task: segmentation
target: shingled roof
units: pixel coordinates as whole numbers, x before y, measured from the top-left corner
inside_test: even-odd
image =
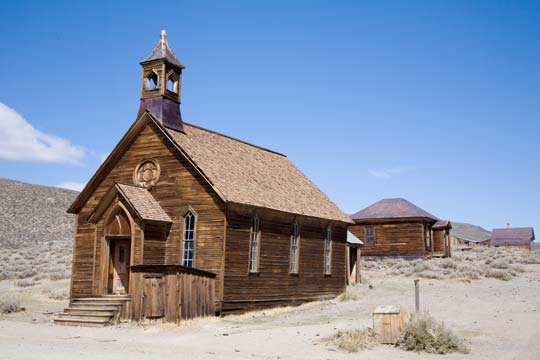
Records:
[[[151,61],[165,59],[170,63],[178,66],[179,67],[184,68],[185,66],[181,64],[174,54],[174,53],[171,49],[167,39],[166,31],[162,29],[160,39],[156,45],[152,52],[146,59],[141,62],[144,63]]]
[[[439,220],[438,218],[415,205],[403,198],[393,198],[389,199],[384,199],[350,216],[354,220],[372,220],[379,219],[412,218],[427,218],[435,221]]]
[[[531,241],[535,240],[534,231],[532,227],[525,227],[521,228],[507,228],[493,229],[492,233],[491,242],[491,246],[508,245],[529,245]]]
[[[196,126],[184,123],[184,132],[165,129],[174,141],[191,159],[202,171],[226,201],[325,219],[337,220],[350,223],[350,218],[345,214],[284,155]]]
[[[264,208],[317,218],[352,223],[351,219],[344,213],[284,155],[237,139],[192,125],[184,123],[184,132],[175,131],[164,127],[149,111],[145,111],[133,125],[98,170],[68,210],[71,213],[78,213],[102,180],[120,158],[122,153],[146,124],[155,125],[155,129],[162,132],[165,138],[172,142],[211,186],[223,201],[227,202]]]
[[[450,235],[455,237],[461,239],[474,242],[483,242],[491,239],[491,232],[481,227],[472,224],[456,222],[452,222],[452,228],[450,232]]]
[[[148,190],[140,187],[122,184],[115,184],[118,190],[139,216],[141,220],[146,221],[164,222],[169,223],[173,221],[170,218],[160,205],[156,199],[152,196]]]

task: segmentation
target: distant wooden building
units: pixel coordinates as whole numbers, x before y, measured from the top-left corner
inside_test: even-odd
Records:
[[[139,116],[67,211],[77,215],[70,296],[72,305],[92,305],[116,302],[122,304],[122,316],[132,319],[163,318],[170,321],[212,313],[239,311],[255,308],[297,303],[336,296],[344,290],[346,283],[346,253],[347,227],[352,221],[284,155],[183,121],[180,112],[181,79],[184,67],[172,52],[164,31],[152,54],[142,62],[142,89]],[[63,315],[64,323],[77,323],[76,315],[81,311]]]
[[[451,249],[459,250],[462,249],[467,249],[479,246],[488,246],[491,238],[491,232],[479,226],[474,225],[466,223],[461,223],[452,221],[452,227],[450,231],[450,243]]]
[[[449,232],[452,226],[449,221],[441,220],[406,200],[399,198],[394,199],[384,199],[350,216],[355,224],[349,227],[350,231],[363,241],[362,256],[389,256],[412,257],[435,256],[452,256],[449,241]]]
[[[534,231],[533,227],[511,228],[508,224],[507,228],[500,228],[492,230],[492,236],[490,242],[490,246],[497,247],[509,247],[520,248],[524,249],[531,250],[532,243],[535,239]]]

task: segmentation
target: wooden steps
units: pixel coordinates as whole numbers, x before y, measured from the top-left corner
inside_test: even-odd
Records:
[[[73,299],[68,307],[54,320],[55,324],[73,326],[101,327],[118,322],[119,314],[125,302],[130,301],[130,297],[125,295],[105,295],[103,296],[89,297]]]

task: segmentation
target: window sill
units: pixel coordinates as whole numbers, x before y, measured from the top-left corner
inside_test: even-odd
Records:
[[[259,276],[260,274],[260,272],[258,271],[249,271],[248,274],[248,276]]]
[[[330,273],[324,273],[324,276],[326,277],[330,277],[333,275]]]
[[[289,272],[289,274],[290,276],[299,277],[299,273],[297,272]]]

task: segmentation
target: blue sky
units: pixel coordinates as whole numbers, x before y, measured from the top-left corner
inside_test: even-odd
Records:
[[[283,152],[346,212],[354,212],[384,197],[404,197],[442,218],[473,223],[486,227],[533,226],[540,233],[540,140],[540,2],[482,1],[388,1],[156,2],[154,8],[147,2],[127,2],[22,1],[0,3],[0,39],[3,45],[0,60],[0,177],[47,185],[86,182],[132,123],[138,110],[140,90],[140,61],[148,55],[158,39],[160,30],[166,28],[173,51],[188,68],[184,71],[182,113],[186,121]]]

